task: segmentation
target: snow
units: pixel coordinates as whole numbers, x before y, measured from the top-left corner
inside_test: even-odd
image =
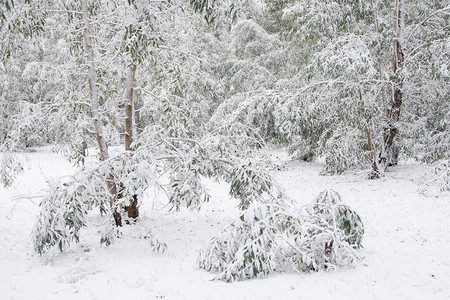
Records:
[[[70,174],[75,170],[61,155],[48,152],[49,147],[27,154],[26,170],[9,190],[0,189],[0,295],[5,299],[225,299],[450,299],[450,192],[444,192],[429,198],[422,192],[421,177],[433,167],[408,162],[392,168],[382,180],[367,180],[364,173],[349,173],[338,176],[321,176],[322,162],[307,163],[289,160],[283,151],[272,151],[271,155],[280,167],[273,174],[299,206],[307,204],[325,189],[330,188],[340,193],[342,199],[362,216],[367,230],[363,242],[364,248],[357,251],[364,259],[351,268],[328,272],[301,274],[295,272],[275,273],[266,278],[230,283],[210,280],[215,276],[196,267],[196,260],[199,248],[238,215],[237,201],[229,198],[226,185],[210,182],[206,182],[213,199],[199,211],[170,212],[165,206],[163,197],[153,204],[150,193],[141,209],[142,221],[136,225],[125,226],[122,230],[122,237],[109,247],[100,246],[98,227],[92,226],[82,232],[81,242],[62,254],[56,252],[40,256],[33,251],[31,234],[39,209],[39,198],[29,196],[42,195],[47,180]],[[149,230],[168,247],[165,253],[155,253],[148,240],[142,238]],[[95,226],[97,219],[93,214],[91,221]]]

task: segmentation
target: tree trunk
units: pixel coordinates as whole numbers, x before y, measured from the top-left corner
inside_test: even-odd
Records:
[[[370,179],[373,179],[377,177],[378,173],[377,166],[374,157],[374,152],[370,133],[368,129],[366,129],[366,133],[368,141],[368,145],[370,156],[370,161],[372,169],[372,171],[370,175],[369,176]]]
[[[101,160],[105,161],[109,159],[108,145],[107,144],[104,137],[102,125],[100,121],[99,106],[99,100],[97,86],[97,81],[96,68],[94,58],[94,54],[92,46],[89,16],[87,4],[87,0],[80,0],[81,4],[82,16],[84,27],[83,35],[88,67],[89,83],[91,93],[90,97],[91,105],[91,113],[93,120],[95,130],[100,153]],[[115,221],[117,227],[122,225],[120,213],[116,209],[117,191],[113,174],[107,174],[106,181],[107,188],[110,194],[110,203]]]
[[[126,114],[125,123],[125,151],[129,151],[127,155],[131,155],[131,147],[130,147],[133,142],[134,116],[134,101],[133,103],[135,75],[137,63],[135,58],[132,63],[129,67],[126,81],[125,100],[125,116]],[[138,200],[137,195],[133,195],[129,201],[129,205],[125,207],[128,217],[130,222],[135,222],[139,215],[138,204]],[[123,189],[123,186],[120,188]]]
[[[135,59],[129,67],[126,81],[125,100],[125,113],[126,117],[125,122],[125,151],[131,151],[130,147],[133,141],[133,126],[134,122],[133,118],[134,108],[133,98],[134,94],[134,85],[136,69],[136,62]]]
[[[397,127],[399,119],[403,96],[401,80],[396,78],[392,88],[392,96],[386,108],[386,125],[384,131],[384,138],[381,152],[379,154],[376,170],[377,173],[386,171],[388,165],[396,164],[398,153],[394,146],[394,138],[398,133],[398,129]],[[402,49],[402,43],[404,39],[403,29],[404,31],[404,0],[396,0],[395,19],[395,38],[393,44],[394,55],[393,68],[394,75],[398,75],[399,70],[402,66],[404,59],[404,55]]]

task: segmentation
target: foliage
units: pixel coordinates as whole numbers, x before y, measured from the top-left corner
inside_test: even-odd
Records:
[[[86,166],[80,147],[95,145],[96,138],[89,99],[90,91],[87,79],[79,1],[0,1],[0,125],[1,181],[9,186],[22,168],[14,153],[50,143],[80,166],[78,173],[49,187],[35,231],[36,250],[42,253],[53,247],[64,249],[76,242],[91,210],[98,209],[105,214],[106,229],[101,240],[108,245],[117,234],[110,221],[112,211],[126,207],[132,197],[152,188],[164,191],[174,209],[197,209],[210,198],[201,181],[206,177],[230,183],[230,195],[238,199],[238,206],[247,212],[224,232],[237,240],[247,238],[251,244],[234,244],[226,260],[219,263],[203,260],[203,268],[224,272],[223,278],[230,280],[269,274],[284,263],[302,270],[336,267],[353,257],[350,244],[360,246],[360,220],[352,211],[340,206],[332,193],[324,194],[320,201],[334,209],[320,210],[318,204],[303,213],[293,212],[287,205],[283,192],[266,170],[266,160],[258,151],[266,141],[288,146],[293,156],[307,160],[322,156],[325,160],[324,172],[333,174],[356,168],[367,168],[383,148],[384,131],[387,127],[386,111],[395,86],[401,86],[405,96],[401,110],[397,145],[404,155],[427,163],[449,157],[449,80],[448,4],[444,1],[406,1],[404,63],[398,71],[391,70],[394,11],[393,1],[382,0],[366,1],[331,0],[233,1],[200,0],[147,2],[142,0],[118,1],[88,0],[99,99],[98,122],[103,126],[107,145],[117,145],[124,136],[124,98],[130,66],[137,66],[134,86],[135,130],[132,153],[114,153],[109,160]],[[217,237],[214,250],[220,254],[227,249],[226,238]],[[105,179],[113,183],[117,195],[109,196]],[[110,202],[121,198],[116,207],[110,207]],[[277,240],[280,234],[287,243]]]
[[[325,222],[339,228],[344,234],[344,239],[348,244],[353,245],[357,248],[362,247],[361,243],[364,232],[364,227],[358,214],[357,214],[347,206],[343,204],[340,195],[336,192],[332,190],[326,190],[319,195],[310,205],[306,207],[307,212],[312,216],[319,216],[323,218]]]
[[[151,181],[155,166],[150,163],[136,164],[133,157],[125,155],[119,155],[109,160],[89,167],[84,167],[72,176],[51,183],[44,198],[40,204],[41,210],[36,224],[33,231],[34,249],[41,254],[46,253],[55,247],[61,251],[67,250],[73,242],[79,243],[81,229],[89,225],[88,218],[90,210],[98,210],[104,227],[101,233],[100,242],[108,246],[114,242],[120,231],[113,225],[111,212],[115,207],[110,206],[110,196],[105,179],[111,172],[115,172],[115,177],[110,179],[118,188],[121,183],[127,188],[120,191],[124,196],[121,202],[116,203],[117,208],[128,204],[126,200],[135,195],[141,196],[148,186],[158,184]],[[149,230],[141,238],[148,239],[155,251],[164,252],[166,248],[165,244],[158,241]]]
[[[97,207],[104,216],[105,224],[110,224],[111,211],[117,208],[120,212],[134,196],[141,197],[144,191],[151,188],[167,193],[172,208],[178,210],[182,207],[197,209],[205,202],[209,200],[209,196],[201,181],[204,176],[217,180],[222,180],[230,184],[230,194],[238,199],[240,208],[244,210],[255,203],[267,201],[280,201],[283,196],[282,190],[258,162],[260,160],[255,154],[253,159],[248,158],[249,154],[239,150],[245,143],[247,151],[256,150],[257,141],[242,129],[236,128],[231,136],[223,132],[207,133],[200,139],[195,139],[177,136],[179,128],[184,128],[183,123],[172,123],[168,128],[159,124],[147,127],[132,146],[134,154],[120,153],[103,162],[84,167],[70,179],[51,185],[41,205],[41,211],[34,235],[35,247],[38,252],[42,253],[56,246],[63,252],[73,241],[78,242],[80,229],[86,226],[86,219],[89,211]],[[122,196],[112,209],[109,204],[111,198],[104,178],[111,181]],[[114,236],[108,228],[101,238],[102,242],[109,244]],[[110,179],[109,174],[114,174]]]
[[[450,191],[450,160],[443,160],[436,165],[431,171],[425,173],[420,179],[420,183],[421,187],[419,192],[427,196],[436,196]]]
[[[237,219],[209,241],[200,251],[198,259],[198,266],[208,271],[219,272],[214,279],[229,281],[240,280],[264,276],[284,268],[292,268],[296,270],[305,272],[313,270],[330,269],[350,264],[358,257],[353,249],[362,247],[361,243],[364,232],[364,226],[358,214],[341,202],[340,196],[332,190],[323,191],[312,203],[303,208],[303,212],[297,212],[284,203],[259,204],[252,206]]]
[[[264,205],[259,204],[251,207],[246,211],[235,221],[210,240],[208,244],[200,250],[198,261],[199,267],[209,271],[216,271],[221,272],[214,278],[227,281],[241,280],[266,275],[274,271],[276,264],[276,246],[275,237],[278,231],[274,224],[274,216],[279,209],[277,206],[268,204]]]
[[[5,151],[2,155],[0,162],[1,162],[0,169],[0,181],[3,186],[8,187],[15,181],[17,174],[21,172],[23,169],[22,163],[16,159],[15,155],[9,151]]]
[[[190,3],[193,9],[201,14],[204,18],[208,24],[213,24],[217,26],[218,24],[231,22],[238,17],[237,16],[240,11],[240,7],[244,1],[241,0],[237,1],[232,1],[200,0],[189,0]]]
[[[450,8],[444,0],[420,4],[410,10],[410,14],[407,18],[408,29],[407,34],[408,48],[410,55],[405,58],[405,71],[402,75],[407,85],[405,89],[408,97],[405,107],[404,142],[402,149],[406,155],[423,162],[429,163],[448,158],[450,154],[449,115],[450,117],[449,91],[448,84],[449,80],[450,56],[448,21],[448,12]]]
[[[434,171],[434,176],[433,181],[439,184],[440,188],[439,186],[440,191],[444,192],[445,191],[450,191],[450,162],[448,161],[444,161],[444,162],[435,167],[433,171]]]
[[[390,102],[393,87],[401,84],[405,99],[401,109],[400,131],[397,144],[405,155],[428,163],[448,156],[448,131],[447,116],[449,111],[447,82],[448,70],[448,22],[448,9],[442,1],[427,3],[407,2],[405,8],[407,15],[404,46],[405,61],[401,70],[395,74],[391,71],[394,6],[390,1],[355,2],[349,1],[310,1],[265,1],[265,10],[252,20],[243,20],[235,24],[233,28],[237,42],[232,43],[237,58],[229,62],[226,86],[230,86],[228,96],[216,112],[215,121],[224,119],[227,123],[238,122],[253,126],[266,139],[272,142],[288,144],[293,154],[306,150],[312,157],[323,156],[326,160],[325,172],[335,174],[350,169],[366,167],[374,162],[374,158],[383,148],[384,131],[387,127],[385,111]],[[301,146],[298,152],[294,149],[296,144]]]
[[[106,186],[103,179],[93,172],[82,171],[77,174],[65,182],[56,182],[51,185],[47,194],[41,202],[41,211],[37,223],[33,232],[35,250],[41,254],[53,247],[57,247],[62,251],[66,249],[72,241],[79,242],[81,229],[86,226],[88,211],[97,206],[102,214],[109,212],[109,207]]]

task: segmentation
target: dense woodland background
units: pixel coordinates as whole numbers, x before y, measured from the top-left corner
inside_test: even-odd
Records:
[[[442,189],[448,189],[448,161],[450,150],[450,78],[449,2],[441,0],[370,0],[364,1],[334,0],[250,0],[228,1],[199,0],[121,1],[86,0],[74,1],[26,1],[0,0],[0,124],[1,180],[4,185],[11,185],[22,168],[17,153],[48,145],[65,154],[79,169],[71,179],[49,184],[34,235],[35,248],[40,254],[55,246],[63,250],[79,238],[79,230],[85,226],[88,211],[97,208],[119,226],[135,221],[139,215],[139,203],[145,190],[154,188],[165,193],[174,209],[199,207],[210,198],[201,180],[206,177],[229,182],[231,195],[240,200],[239,205],[245,212],[256,203],[266,206],[253,209],[278,226],[277,232],[268,232],[266,243],[259,244],[260,249],[270,249],[273,237],[281,231],[290,237],[302,231],[292,219],[314,224],[328,219],[304,221],[303,216],[293,216],[285,210],[286,196],[270,174],[267,158],[261,150],[268,144],[286,147],[293,158],[308,161],[325,159],[323,174],[337,174],[358,170],[373,179],[383,177],[391,166],[408,159],[430,164],[442,159]],[[364,231],[358,215],[346,207],[341,218],[354,220],[337,236],[335,223],[330,230],[337,252],[332,261],[322,258],[313,262],[292,254],[288,258],[308,269],[340,264],[351,256]],[[247,278],[272,271],[271,259],[274,253],[256,250],[252,255],[259,257],[261,269],[244,271],[238,266],[222,278],[229,280]],[[247,226],[262,226],[252,218],[242,215],[243,227],[235,226],[230,235],[238,240]],[[232,268],[218,265],[211,256],[200,262],[201,267],[211,270]],[[93,147],[99,150],[97,163],[85,164],[86,150]],[[327,192],[316,200],[338,205],[339,195]],[[108,245],[114,238],[115,226],[109,226],[100,239]],[[324,255],[328,255],[333,243],[326,239],[318,241]],[[220,253],[220,244],[228,238],[221,237],[210,246]],[[313,216],[318,208],[312,204],[309,210]],[[349,244],[336,246],[342,238]],[[165,247],[155,239],[155,248]]]
[[[267,142],[289,145],[293,155],[302,158],[326,157],[326,172],[339,173],[348,169],[367,166],[382,148],[385,129],[391,125],[399,129],[395,141],[401,159],[412,158],[428,163],[448,156],[449,146],[449,9],[447,1],[403,1],[404,24],[400,27],[403,58],[402,68],[394,70],[394,42],[397,35],[396,22],[396,1],[307,1],[190,1],[203,13],[195,13],[187,1],[87,1],[99,102],[99,118],[104,128],[104,138],[111,145],[122,144],[125,128],[127,70],[136,68],[133,75],[135,130],[139,134],[160,126],[173,136],[201,138],[205,133],[223,126],[241,124],[250,128]],[[1,46],[1,138],[2,152],[10,152],[52,143],[65,146],[71,158],[78,160],[83,141],[92,146],[96,141],[90,113],[90,92],[88,78],[88,59],[84,50],[82,14],[79,1],[34,1],[27,4],[2,0]],[[389,106],[395,86],[401,86],[403,96],[398,123],[389,124]],[[8,175],[2,171],[3,181],[8,181]]]

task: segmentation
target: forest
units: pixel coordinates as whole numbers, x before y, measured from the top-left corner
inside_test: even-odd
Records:
[[[0,213],[1,261],[7,271],[0,271],[5,280],[0,292],[9,298],[57,299],[61,297],[95,299],[133,297],[140,299],[295,299],[305,298],[346,299],[351,291],[357,299],[424,299],[433,295],[440,300],[450,296],[448,284],[450,235],[450,2],[441,0],[0,0]]]

